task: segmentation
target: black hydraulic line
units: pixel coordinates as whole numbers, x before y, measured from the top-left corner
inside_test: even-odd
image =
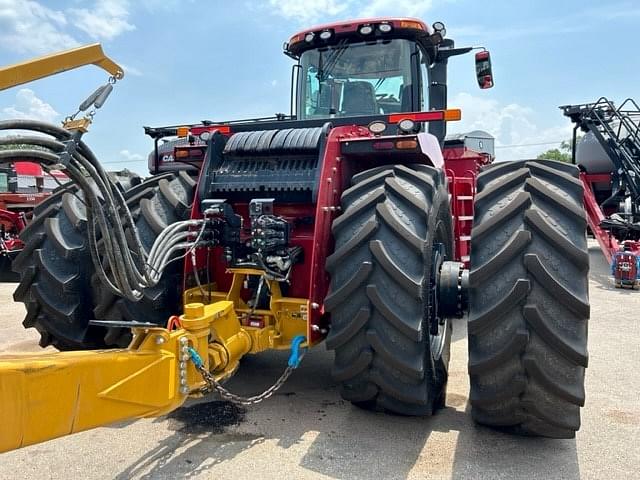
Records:
[[[0,120],[0,130],[24,130],[41,134],[24,136],[8,136],[0,139],[0,146],[18,146],[0,151],[0,163],[23,158],[40,163],[45,170],[62,169],[83,194],[82,201],[86,207],[90,253],[99,278],[104,285],[115,294],[136,301],[142,298],[142,289],[155,285],[159,281],[162,269],[171,262],[170,257],[179,249],[193,250],[201,239],[204,226],[194,242],[177,243],[182,226],[170,226],[175,237],[160,236],[162,241],[166,241],[166,248],[159,244],[159,265],[147,264],[147,253],[141,242],[136,226],[123,194],[111,179],[91,150],[81,141],[81,132],[72,133],[59,127],[42,122],[29,120]],[[111,277],[107,274],[103,262],[110,267]],[[192,226],[194,221],[188,221],[183,227]],[[96,92],[97,98],[104,96],[104,92]],[[97,247],[99,240],[103,244],[100,252]]]

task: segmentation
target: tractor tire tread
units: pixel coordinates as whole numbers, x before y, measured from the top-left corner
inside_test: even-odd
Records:
[[[588,363],[587,340],[587,323],[590,312],[588,296],[588,252],[586,238],[586,223],[582,199],[583,192],[578,169],[574,166],[546,160],[525,160],[498,164],[483,170],[477,180],[478,192],[475,208],[471,242],[470,309],[468,325],[469,345],[470,404],[473,418],[479,423],[519,434],[571,439],[580,426],[580,407],[585,404],[584,373]]]
[[[429,214],[438,212],[432,221],[443,219],[451,223],[445,177],[437,169],[428,167],[385,165],[354,175],[351,187],[344,192],[341,198],[343,212],[333,223],[332,229],[336,243],[334,253],[327,258],[326,268],[332,278],[329,293],[324,302],[325,308],[331,315],[332,323],[327,339],[327,348],[336,352],[332,375],[341,385],[340,391],[343,398],[365,408],[407,415],[430,415],[443,404],[447,365],[449,332],[446,333],[446,354],[432,363],[429,348],[429,335],[422,323],[425,308],[424,263],[427,257]]]

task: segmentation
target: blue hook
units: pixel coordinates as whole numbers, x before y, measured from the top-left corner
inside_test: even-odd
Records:
[[[291,346],[291,353],[288,362],[288,366],[296,369],[299,365],[301,360],[301,356],[306,350],[306,348],[300,348],[301,344],[306,341],[306,337],[303,335],[298,335],[292,339]]]
[[[195,366],[198,369],[202,367],[204,363],[202,359],[198,353],[193,347],[189,347],[188,349],[191,359]]]

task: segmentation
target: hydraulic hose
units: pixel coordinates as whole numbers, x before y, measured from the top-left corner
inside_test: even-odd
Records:
[[[87,228],[91,257],[101,282],[115,294],[133,301],[140,300],[144,289],[157,285],[166,266],[172,262],[187,255],[194,250],[202,239],[206,225],[206,220],[189,220],[171,225],[161,232],[148,253],[144,248],[124,196],[87,145],[80,140],[81,132],[72,133],[58,126],[34,120],[0,120],[0,131],[20,130],[30,132],[24,136],[10,134],[1,138],[0,163],[22,159],[38,162],[47,171],[56,169],[64,171],[70,180],[69,185],[76,185],[82,195],[72,191],[70,187],[64,187],[76,196],[86,206]]]

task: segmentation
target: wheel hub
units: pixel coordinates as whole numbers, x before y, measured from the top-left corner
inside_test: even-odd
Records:
[[[469,271],[465,268],[463,263],[451,261],[446,261],[442,263],[439,274],[438,291],[439,299],[440,315],[447,317],[462,318],[468,310],[468,295]]]

